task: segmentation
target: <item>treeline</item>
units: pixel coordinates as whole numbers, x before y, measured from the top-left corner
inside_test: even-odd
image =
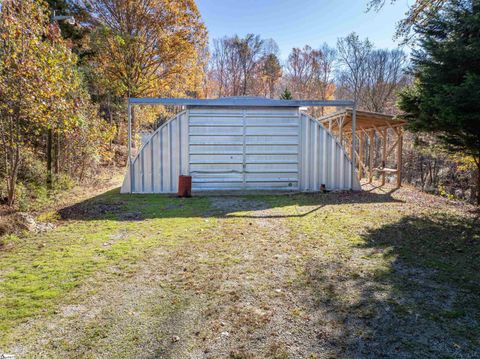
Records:
[[[280,59],[278,46],[273,39],[262,39],[259,35],[249,34],[242,38],[237,36],[214,39],[212,51],[207,73],[205,96],[213,97],[249,95],[279,98],[286,89],[293,98],[318,99],[348,98],[357,100],[360,108],[373,111],[395,113],[396,93],[409,82],[406,74],[407,58],[404,52],[399,50],[376,49],[368,39],[363,40],[353,33],[338,40],[336,48],[325,43],[316,49],[308,45],[301,48],[293,48],[285,62]],[[318,109],[321,115],[324,109]]]

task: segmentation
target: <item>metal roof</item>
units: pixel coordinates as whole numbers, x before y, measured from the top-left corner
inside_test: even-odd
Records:
[[[157,105],[168,105],[191,106],[199,106],[228,107],[232,106],[251,107],[302,107],[323,106],[340,107],[353,106],[355,101],[349,100],[288,100],[270,99],[262,97],[239,96],[237,97],[226,97],[215,99],[202,99],[180,98],[129,98],[129,103],[132,104]]]

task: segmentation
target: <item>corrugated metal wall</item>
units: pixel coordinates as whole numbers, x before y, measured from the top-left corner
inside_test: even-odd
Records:
[[[139,150],[138,154],[132,162],[132,167],[127,169],[127,173],[121,189],[121,193],[173,193],[178,191],[178,176],[182,174],[188,174],[189,169],[188,158],[188,120],[187,111],[183,111],[160,127],[153,133],[149,141]],[[133,177],[133,184],[130,183],[130,177]]]
[[[340,144],[336,140],[319,122],[300,112],[295,108],[252,108],[196,107],[181,113],[158,129],[147,143],[141,148],[130,169],[133,182],[131,187],[128,173],[121,189],[122,193],[171,193],[177,191],[179,174],[191,174],[193,183],[193,190],[225,190],[262,189],[318,191],[322,183],[332,190],[351,189],[351,163]],[[355,177],[353,189],[359,189],[359,184]]]
[[[303,191],[319,191],[321,184],[325,184],[328,190],[360,190],[360,185],[356,175],[351,182],[352,164],[345,151],[335,137],[331,135],[327,129],[315,119],[302,112],[300,116],[301,128],[301,170],[300,189]]]
[[[284,109],[280,108],[262,109],[194,108],[189,111],[190,121],[190,172],[193,184],[193,190],[250,189],[298,190],[299,146],[299,135],[298,110],[290,108]]]

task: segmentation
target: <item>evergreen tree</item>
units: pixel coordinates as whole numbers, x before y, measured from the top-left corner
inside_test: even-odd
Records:
[[[415,28],[421,49],[413,53],[413,73],[415,77],[415,84],[400,94],[399,106],[405,113],[404,117],[409,123],[409,128],[414,131],[421,131],[434,133],[448,150],[455,152],[462,152],[472,157],[477,167],[477,201],[480,205],[480,13],[480,0],[451,0],[442,11],[433,13],[424,24]]]
[[[281,95],[280,94],[280,99],[285,100],[292,100],[293,98],[291,92],[287,89],[289,88],[285,88],[285,89]]]

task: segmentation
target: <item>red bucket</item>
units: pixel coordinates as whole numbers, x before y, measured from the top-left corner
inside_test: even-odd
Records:
[[[191,176],[180,175],[179,177],[178,188],[178,194],[177,192],[178,197],[191,197],[192,180]]]

